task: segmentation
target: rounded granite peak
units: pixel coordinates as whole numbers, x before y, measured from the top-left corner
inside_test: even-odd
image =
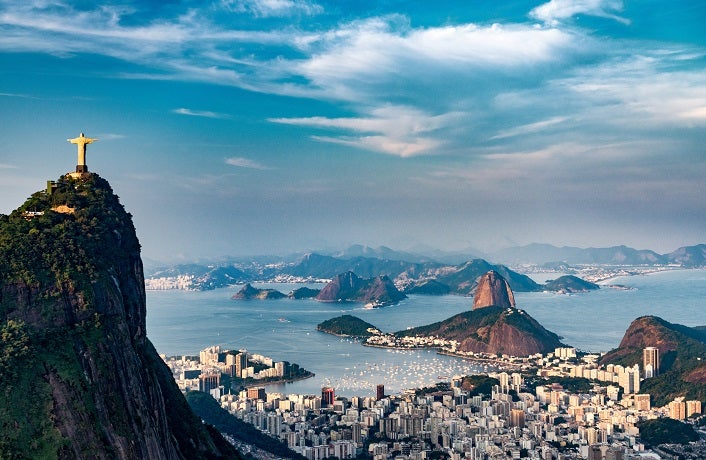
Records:
[[[507,281],[495,270],[490,270],[478,279],[477,286],[474,297],[473,310],[490,306],[511,307],[515,307],[515,302],[513,293]]]

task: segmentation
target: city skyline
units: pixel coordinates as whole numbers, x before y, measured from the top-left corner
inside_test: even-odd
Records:
[[[347,3],[307,0],[245,0],[152,2],[136,1],[93,6],[78,1],[0,1],[0,55],[0,118],[0,213],[9,213],[47,182],[75,169],[76,147],[66,141],[81,133],[99,140],[88,147],[86,166],[108,180],[133,218],[145,257],[163,260],[186,260],[232,255],[281,254],[361,243],[404,250],[426,246],[444,250],[493,249],[536,242],[581,247],[629,246],[665,253],[686,245],[703,243],[706,232],[706,156],[703,149],[706,139],[706,10],[687,1],[635,3],[613,0],[525,2],[363,2]]]

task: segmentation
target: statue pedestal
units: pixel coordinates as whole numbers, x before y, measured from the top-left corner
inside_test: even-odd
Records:
[[[69,172],[65,174],[75,180],[80,179],[87,179],[92,174],[89,172]]]

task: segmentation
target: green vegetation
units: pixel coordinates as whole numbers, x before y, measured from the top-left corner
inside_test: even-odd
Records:
[[[126,264],[130,254],[139,254],[139,246],[129,214],[125,213],[107,182],[94,174],[87,181],[77,181],[63,177],[58,180],[56,193],[36,192],[20,207],[9,215],[0,215],[0,387],[4,395],[0,410],[0,458],[58,458],[68,446],[53,422],[53,392],[67,389],[66,410],[80,410],[77,418],[96,419],[94,402],[90,396],[90,386],[76,354],[78,350],[97,351],[97,337],[102,336],[104,316],[94,309],[96,302],[95,284],[101,281],[113,286],[109,273],[118,276],[114,267],[120,263]],[[121,427],[116,418],[116,430],[120,433]],[[78,426],[79,431],[90,428]]]
[[[288,448],[286,444],[263,433],[252,425],[237,418],[221,407],[216,400],[206,393],[195,391],[191,391],[186,394],[186,399],[194,413],[207,423],[214,426],[220,432],[230,436],[235,439],[255,446],[282,458],[302,459],[306,458]]]
[[[594,283],[586,281],[573,275],[565,275],[553,280],[548,281],[544,286],[544,290],[553,291],[580,292],[599,289],[601,287]]]
[[[590,380],[582,377],[566,377],[554,376],[545,378],[533,377],[530,376],[525,378],[525,386],[529,392],[534,393],[537,386],[550,386],[555,383],[559,384],[567,391],[573,393],[588,393],[593,386]]]
[[[294,290],[289,293],[288,296],[293,299],[303,299],[314,298],[320,293],[321,289],[314,289],[306,287],[301,287]]]
[[[229,388],[233,390],[238,390],[249,386],[260,385],[270,382],[288,381],[299,380],[313,377],[315,374],[301,367],[297,364],[284,361],[283,377],[269,377],[260,379],[256,379],[249,377],[245,379],[237,377],[231,377],[227,374],[221,374],[221,383],[225,388]],[[258,372],[270,368],[262,363],[253,363],[254,368],[254,372]]]
[[[247,283],[244,287],[239,290],[236,294],[232,296],[232,299],[237,300],[250,300],[281,299],[286,297],[286,295],[275,289],[261,289],[253,287],[251,284]]]
[[[139,437],[149,423],[167,420],[163,433],[165,446],[173,443],[188,458],[239,458],[233,448],[208,433],[186,404],[168,369],[144,335],[145,305],[139,245],[131,219],[105,180],[94,174],[84,179],[59,178],[55,193],[37,192],[10,215],[0,215],[0,393],[0,458],[110,458],[118,456],[114,449],[126,438],[127,456],[137,456],[146,442]]]
[[[473,375],[469,376],[465,376],[462,381],[462,388],[469,390],[469,396],[486,395],[491,395],[493,386],[501,384],[498,379],[484,375]]]
[[[690,442],[696,441],[700,438],[698,434],[691,425],[669,418],[658,418],[660,419],[647,420],[636,423],[640,431],[640,437],[642,441],[646,446],[651,447],[666,443],[677,444],[687,444]]]
[[[672,371],[654,378],[644,380],[641,384],[641,392],[650,394],[652,397],[652,402],[654,406],[659,407],[663,406],[678,397],[683,397],[687,400],[699,400],[703,403],[706,402],[706,384],[702,383],[695,383],[684,380],[683,373],[676,371]]]
[[[63,446],[62,436],[50,421],[49,412],[52,407],[51,387],[41,376],[44,370],[41,363],[34,354],[38,351],[38,342],[32,340],[23,323],[9,320],[0,328],[2,339],[0,343],[0,387],[2,391],[3,401],[0,408],[0,458],[6,459],[57,458]],[[27,388],[33,388],[33,397],[28,397]]]
[[[327,320],[317,325],[317,330],[328,333],[341,336],[362,337],[368,337],[374,334],[369,330],[378,330],[372,324],[368,323],[361,319],[351,315],[343,315],[341,316]]]
[[[424,396],[430,394],[442,392],[450,392],[451,390],[450,384],[447,382],[440,382],[432,386],[415,389],[415,396]]]
[[[37,192],[23,205],[8,216],[0,217],[0,281],[5,282],[21,281],[31,286],[70,285],[79,288],[87,288],[101,276],[107,276],[106,270],[119,259],[125,258],[132,253],[139,253],[139,244],[136,238],[130,215],[125,212],[106,180],[92,174],[88,180],[78,182],[64,176],[57,181],[57,189],[51,196],[43,192]],[[94,299],[86,299],[89,304]],[[33,217],[26,213],[34,213]]]

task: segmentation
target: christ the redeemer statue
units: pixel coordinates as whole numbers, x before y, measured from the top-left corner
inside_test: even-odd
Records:
[[[98,139],[91,138],[85,137],[84,133],[80,133],[80,136],[72,139],[67,139],[67,141],[73,144],[77,144],[78,150],[78,162],[76,168],[76,173],[87,173],[88,171],[86,163],[86,145],[98,140]]]

